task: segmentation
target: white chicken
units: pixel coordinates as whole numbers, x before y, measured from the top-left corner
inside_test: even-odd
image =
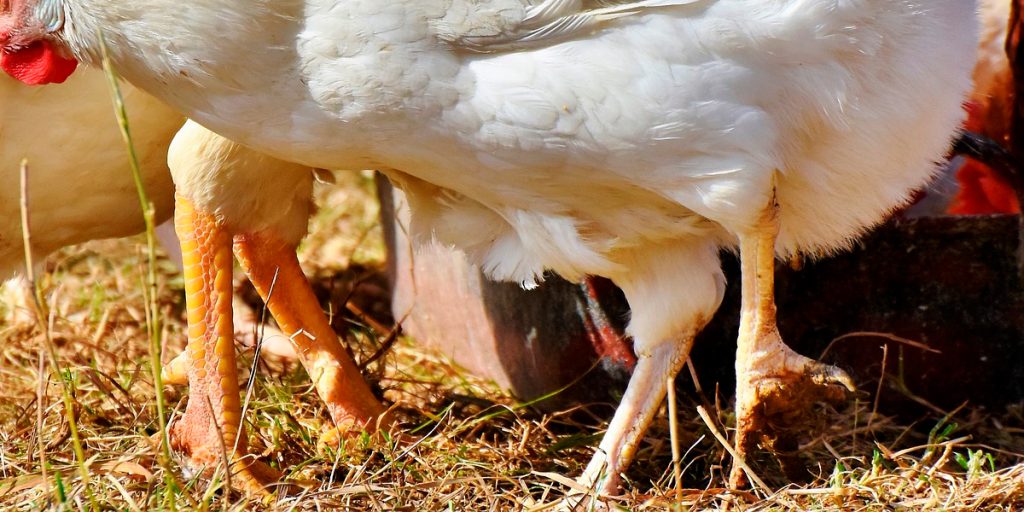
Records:
[[[784,345],[775,327],[772,276],[774,258],[801,251],[816,254],[842,249],[929,179],[960,121],[977,39],[971,0],[472,0],[198,0],[186,3],[163,0],[11,0],[0,24],[0,63],[9,73],[34,82],[62,76],[74,58],[95,65],[101,57],[97,34],[103,32],[114,64],[129,81],[169,102],[212,130],[283,159],[326,168],[382,168],[408,195],[413,211],[413,235],[421,240],[433,237],[464,249],[491,277],[532,285],[549,269],[573,279],[589,273],[609,277],[623,289],[633,312],[629,327],[639,359],[625,396],[581,481],[611,493],[666,392],[666,384],[686,359],[694,336],[720,304],[724,283],[717,252],[739,244],[743,274],[743,305],[737,364],[738,449],[742,457],[769,413],[802,408],[802,401],[851,383],[844,373],[796,354]],[[219,192],[225,201],[245,201],[245,188],[219,188],[216,175],[180,193],[206,216],[195,196]]]

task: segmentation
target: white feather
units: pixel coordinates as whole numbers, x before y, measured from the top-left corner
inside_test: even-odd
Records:
[[[630,329],[645,333],[639,343],[659,343],[681,325],[666,318],[707,319],[717,303],[714,293],[717,271],[712,253],[750,230],[769,198],[774,173],[781,210],[780,253],[835,251],[881,219],[930,178],[960,121],[976,43],[975,4],[968,0],[726,0],[661,1],[481,0],[196,0],[182,4],[158,0],[66,0],[74,53],[95,62],[95,51],[82,35],[100,26],[111,35],[113,58],[127,78],[169,101],[218,132],[279,157],[318,168],[400,168],[407,179],[421,239],[440,239],[463,248],[494,277],[532,283],[548,268],[570,275],[605,274],[624,288],[636,315]],[[702,300],[683,297],[691,284]],[[662,261],[687,270],[673,275]],[[657,280],[645,269],[660,268]],[[672,310],[674,315],[640,313]]]

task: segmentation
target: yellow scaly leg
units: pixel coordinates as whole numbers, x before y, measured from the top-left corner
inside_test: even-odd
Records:
[[[845,398],[846,390],[852,391],[856,388],[849,376],[838,368],[818,362],[797,353],[784,344],[777,327],[774,297],[774,277],[775,243],[779,229],[779,207],[774,192],[754,229],[740,237],[740,250],[742,291],[741,314],[736,363],[736,405],[737,427],[736,453],[743,458],[761,442],[769,448],[792,445],[792,433],[775,430],[771,420],[778,419],[780,424],[799,425],[799,417],[808,413],[812,404],[818,401],[838,402]],[[734,463],[729,484],[738,489],[746,485],[745,475],[739,464]],[[782,462],[792,464],[792,456],[776,452]]]
[[[185,414],[171,426],[171,441],[174,448],[187,454],[195,470],[210,473],[227,459],[231,467],[229,482],[233,488],[260,494],[266,493],[266,485],[278,479],[279,473],[247,456],[248,445],[244,427],[241,421],[241,409],[233,335],[231,300],[232,294],[232,267],[231,238],[217,224],[212,216],[195,210],[190,201],[178,195],[176,204],[175,225],[180,239],[183,257],[188,327],[188,380],[190,392]]]
[[[384,417],[386,410],[373,394],[330,325],[298,263],[294,247],[267,233],[255,233],[236,236],[234,245],[237,258],[254,286],[263,298],[282,331],[290,337],[302,362],[327,408],[337,429],[327,435],[326,442],[335,444],[337,435],[343,435],[350,431],[373,431],[390,426],[391,419]]]

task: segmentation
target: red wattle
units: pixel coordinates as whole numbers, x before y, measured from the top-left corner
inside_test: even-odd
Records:
[[[64,82],[77,68],[78,62],[73,59],[68,59],[60,56],[49,42],[40,41],[20,50],[10,53],[0,53],[0,68],[14,78],[28,85],[39,85]]]

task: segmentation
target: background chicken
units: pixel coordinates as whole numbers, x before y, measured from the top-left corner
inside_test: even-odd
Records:
[[[142,231],[144,224],[137,192],[129,169],[127,153],[114,116],[106,78],[99,72],[82,72],[71,78],[66,87],[28,87],[6,76],[0,78],[0,184],[0,283],[24,271],[25,265],[20,208],[20,161],[27,158],[29,167],[29,204],[32,253],[37,262],[61,247],[96,239],[126,236]],[[173,187],[166,164],[167,145],[184,120],[183,116],[141,91],[127,86],[124,91],[144,184],[155,207],[158,223],[170,218],[173,201]],[[174,241],[172,228],[169,224],[161,228],[166,238]],[[11,293],[20,294],[21,285],[11,284]]]
[[[981,0],[980,5],[982,25],[976,63],[973,72],[974,88],[967,102],[968,119],[965,124],[965,130],[982,135],[1004,147],[1008,147],[1013,109],[1014,82],[1006,52],[1006,45],[1011,0]],[[1017,195],[1005,176],[976,159],[967,159],[957,172],[960,188],[948,211],[956,214],[1018,213],[1019,209]]]
[[[21,0],[0,25],[3,67],[20,78],[60,76],[68,53],[95,65],[99,50],[92,36],[101,29],[124,76],[223,134],[284,159],[326,168],[380,167],[410,195],[414,237],[437,238],[461,247],[493,277],[532,285],[549,268],[573,279],[589,273],[611,277],[624,291],[633,312],[629,328],[639,360],[625,396],[582,481],[611,493],[664,395],[666,381],[680,369],[695,334],[719,304],[723,286],[717,251],[740,242],[744,303],[739,344],[737,406],[740,454],[750,447],[772,411],[787,414],[849,382],[843,373],[794,353],[783,344],[775,327],[772,270],[775,255],[836,250],[907,198],[908,191],[926,182],[961,118],[960,101],[969,84],[969,63],[975,48],[972,2],[937,0],[928,3],[876,0],[849,5],[823,1],[768,3],[743,0],[585,3],[550,0],[535,5],[518,0],[491,2],[374,2],[319,0],[292,3],[223,1],[173,5],[150,0],[126,10],[108,0],[67,0],[58,15]],[[224,265],[224,237],[194,192],[216,190],[217,175],[212,184],[183,192],[180,211],[202,224],[196,236],[214,240],[211,261]],[[244,188],[223,189],[220,200],[243,201]],[[219,416],[222,425],[237,425],[240,418],[225,409]],[[277,262],[264,261],[248,270],[258,275]],[[288,246],[288,240],[270,238],[263,246]],[[212,355],[217,346],[209,336],[203,350]]]

